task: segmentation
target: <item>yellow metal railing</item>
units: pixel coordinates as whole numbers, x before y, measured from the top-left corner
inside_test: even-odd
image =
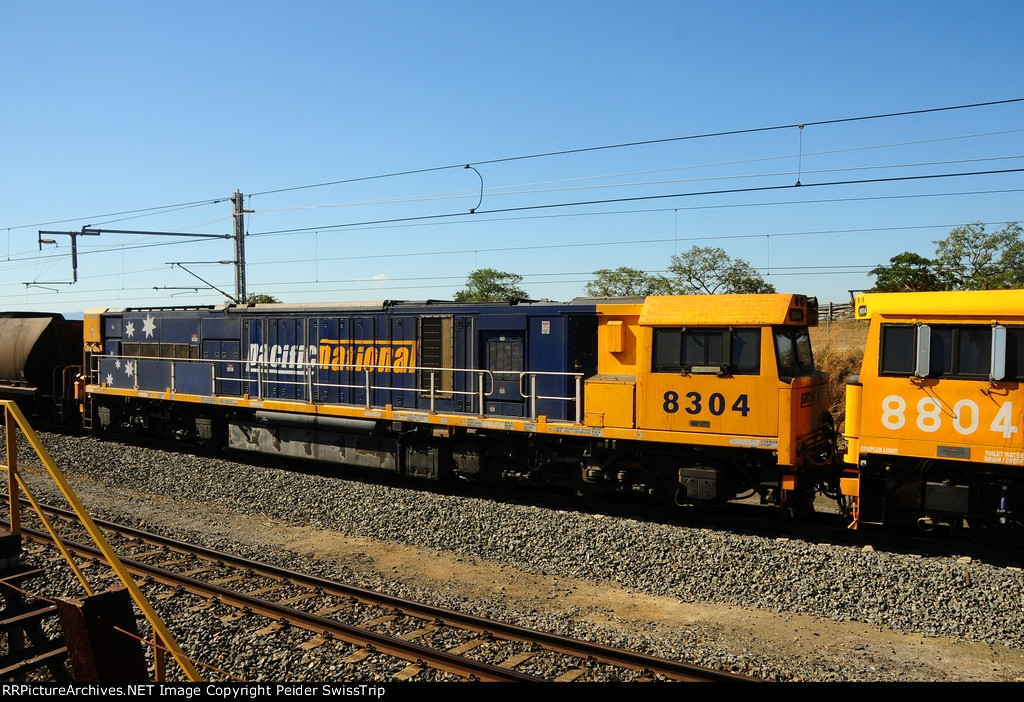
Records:
[[[167,651],[172,655],[190,681],[196,682],[203,681],[189,659],[181,650],[174,638],[94,522],[22,413],[13,401],[0,400],[5,430],[6,446],[6,464],[0,467],[7,472],[11,533],[20,535],[20,495],[23,494],[36,513],[88,595],[92,595],[94,591],[31,493],[17,469],[17,429],[19,428],[39,458],[47,472],[68,502],[97,547],[146,618],[152,628],[156,645],[154,658],[157,683],[164,681],[162,651]]]

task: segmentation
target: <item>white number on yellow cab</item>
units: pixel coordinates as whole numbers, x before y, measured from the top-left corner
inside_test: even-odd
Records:
[[[942,405],[933,397],[924,397],[917,402],[913,420],[918,429],[927,433],[937,432],[942,426],[944,414]],[[975,401],[968,399],[962,399],[953,406],[951,420],[953,428],[961,435],[971,435],[978,429],[981,419],[981,411]],[[907,420],[907,401],[899,395],[888,395],[882,401],[881,423],[885,428],[895,431],[903,428]],[[1019,430],[1013,421],[1013,402],[1005,401],[988,425],[989,430],[1006,438],[1010,437]]]
[[[1013,407],[1011,402],[1004,402],[990,425],[991,430],[998,433],[1002,433],[1004,437],[1008,438],[1013,434],[1017,432],[1017,427],[1013,422],[1012,418],[1013,414]]]

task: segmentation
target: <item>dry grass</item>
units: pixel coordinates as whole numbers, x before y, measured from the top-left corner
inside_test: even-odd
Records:
[[[829,376],[830,411],[835,419],[837,429],[842,430],[845,420],[845,382],[848,377],[859,373],[864,353],[868,328],[868,323],[851,320],[845,320],[822,325],[811,329],[811,338],[817,367]]]
[[[865,345],[868,331],[868,321],[841,320],[830,322],[820,322],[818,326],[809,328],[813,348],[816,350],[831,346],[840,349],[846,349],[850,348],[863,350]]]

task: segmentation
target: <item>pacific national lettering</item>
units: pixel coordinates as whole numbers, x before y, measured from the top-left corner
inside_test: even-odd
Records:
[[[302,374],[310,365],[319,364],[319,369],[337,371],[346,370],[353,371],[370,370],[389,371],[397,373],[411,373],[415,371],[415,341],[394,342],[384,341],[348,341],[321,339],[318,346],[307,345],[250,344],[246,364],[246,371],[255,375],[258,371],[289,375]]]

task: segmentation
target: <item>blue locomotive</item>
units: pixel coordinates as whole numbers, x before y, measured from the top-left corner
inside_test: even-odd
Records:
[[[681,503],[724,501],[752,491],[780,504],[809,503],[834,444],[824,375],[814,369],[807,328],[817,322],[815,301],[799,295],[764,295],[499,303],[401,302],[89,310],[84,319],[83,422],[90,429],[146,432],[246,451],[382,469],[429,479],[457,477],[637,493]]]

